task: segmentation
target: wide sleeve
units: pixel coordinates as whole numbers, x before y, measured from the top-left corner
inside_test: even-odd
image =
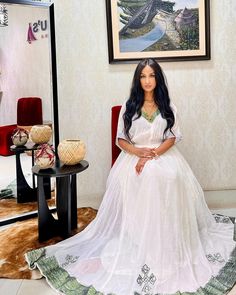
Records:
[[[129,140],[125,134],[124,131],[124,125],[123,114],[125,113],[126,107],[126,102],[122,105],[119,115],[117,129],[116,141],[116,145],[121,149],[121,148],[118,143],[118,140],[119,138],[124,139],[128,141],[129,141]]]
[[[165,135],[165,139],[174,138],[175,136],[175,144],[179,142],[182,138],[182,135],[180,130],[179,123],[178,115],[176,106],[172,103],[171,102],[171,107],[174,114],[175,119],[175,123],[173,127],[172,128],[172,132],[169,130],[167,131]]]

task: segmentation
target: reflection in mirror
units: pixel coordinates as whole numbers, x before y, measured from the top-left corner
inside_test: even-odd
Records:
[[[35,118],[37,109],[34,105],[29,111],[24,108],[19,108],[19,99],[24,98],[39,97],[42,108],[42,116],[43,124],[49,124],[54,131],[51,142],[56,148],[59,141],[57,99],[56,64],[54,17],[53,4],[31,1],[7,0],[5,1],[0,1],[0,226],[5,224],[30,217],[37,214],[37,209],[36,184],[31,172],[32,164],[32,150],[20,153],[20,163],[23,173],[23,177],[26,181],[26,185],[30,186],[29,195],[23,201],[19,201],[19,192],[17,191],[16,170],[16,165],[17,159],[16,154],[9,149],[9,136],[15,128],[19,127],[19,116],[27,119],[30,117]],[[54,205],[53,197],[48,200],[50,206]],[[26,129],[30,130],[31,126],[28,122]],[[52,182],[51,191],[55,187]]]

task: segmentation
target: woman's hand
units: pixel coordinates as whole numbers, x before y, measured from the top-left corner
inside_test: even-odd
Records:
[[[152,158],[156,156],[155,151],[153,148],[144,148],[146,147],[140,148],[136,147],[135,150],[135,155],[140,158]]]
[[[137,163],[135,167],[135,169],[138,175],[141,173],[145,165],[148,160],[153,159],[149,157],[150,158],[140,158]]]

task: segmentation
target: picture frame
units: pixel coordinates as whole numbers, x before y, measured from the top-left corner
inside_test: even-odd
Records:
[[[175,0],[171,1],[163,0],[106,0],[106,6],[108,49],[109,63],[135,63],[144,58],[154,58],[162,62],[179,61],[210,60],[211,56],[210,51],[210,0]]]

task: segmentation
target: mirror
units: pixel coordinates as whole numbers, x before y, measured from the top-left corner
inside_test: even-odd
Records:
[[[49,0],[43,3],[39,0],[26,1],[22,0],[0,0],[0,126],[14,125],[17,121],[17,102],[19,98],[26,97],[40,97],[42,101],[43,122],[51,124],[53,131],[52,142],[57,156],[57,147],[59,143],[59,134],[58,113],[57,90],[56,52],[55,41],[54,4]],[[37,215],[37,201],[18,203],[16,195],[16,155],[4,156],[0,155],[0,191],[6,192],[6,197],[1,193],[0,206],[0,225],[4,225]],[[24,177],[30,186],[35,185],[35,180],[32,176],[31,170],[32,164],[32,156],[28,153],[21,153],[21,163]],[[9,189],[13,192],[13,196],[8,194]]]

